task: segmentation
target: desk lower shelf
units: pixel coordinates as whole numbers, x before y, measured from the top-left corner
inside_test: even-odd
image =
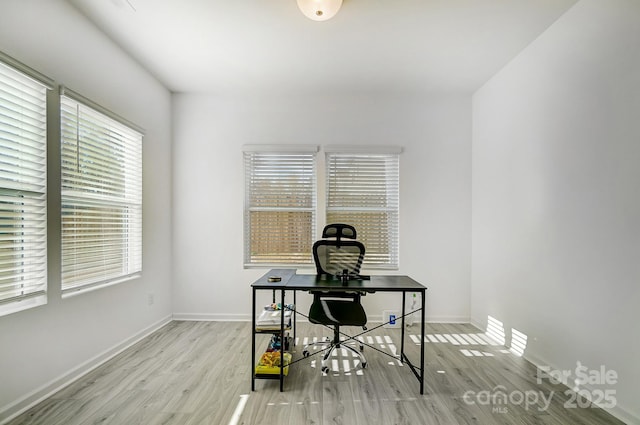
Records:
[[[285,329],[284,339],[284,343],[281,341],[280,330],[262,329],[260,330],[256,329],[256,333],[270,333],[273,335],[267,347],[267,349],[261,356],[254,369],[254,377],[260,379],[280,379],[281,376],[287,376],[292,356],[289,351],[293,341],[288,332],[289,329]],[[281,361],[283,362],[282,375],[281,374]],[[281,350],[284,349],[284,352],[281,358]]]
[[[268,326],[262,327],[256,326],[255,333],[258,334],[279,334],[281,330],[279,326],[277,327],[272,327]],[[289,326],[284,328],[284,331],[287,332],[291,331],[292,328]]]
[[[254,372],[255,378],[264,379],[280,379],[280,352],[273,351],[275,352],[265,352],[256,366]],[[284,366],[282,371],[284,376],[288,376],[289,366],[292,357],[290,353],[286,352],[283,354],[284,360]],[[267,355],[268,361],[264,361],[265,355]]]

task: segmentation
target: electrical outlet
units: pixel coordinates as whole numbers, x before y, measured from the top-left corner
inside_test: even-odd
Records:
[[[149,294],[148,295],[148,305],[150,306],[154,304],[154,295],[155,294],[151,293]]]

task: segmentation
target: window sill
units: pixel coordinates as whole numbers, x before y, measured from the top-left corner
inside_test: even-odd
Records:
[[[92,284],[64,289],[62,293],[62,298],[64,299],[80,295],[97,290],[112,286],[132,280],[141,277],[141,273],[138,273],[126,276],[109,281]]]
[[[43,294],[29,297],[4,304],[0,304],[0,317],[8,315],[15,313],[47,304],[47,297],[46,293]]]

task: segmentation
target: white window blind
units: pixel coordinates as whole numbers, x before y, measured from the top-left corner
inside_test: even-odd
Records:
[[[47,182],[46,159],[46,100],[48,87],[17,70],[0,62],[0,314],[6,314],[46,302],[47,276],[47,249],[46,186]]]
[[[326,152],[326,223],[343,223],[352,225],[356,228],[358,240],[364,243],[366,250],[363,266],[371,268],[388,269],[398,269],[399,208],[399,153],[392,153]]]
[[[115,283],[136,276],[142,269],[142,133],[94,108],[65,94],[61,96],[61,141],[62,291],[71,291]]]
[[[244,237],[245,253],[245,267],[276,265],[299,265],[312,264],[312,246],[314,241],[316,213],[316,148],[298,151],[272,149],[261,151],[245,147],[244,157],[245,167],[245,233]]]

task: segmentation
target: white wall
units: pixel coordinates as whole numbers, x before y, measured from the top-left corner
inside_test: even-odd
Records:
[[[171,311],[171,167],[170,158],[171,110],[170,93],[65,2],[36,0],[3,0],[0,6],[0,50],[146,129],[143,151],[144,161],[143,182],[144,198],[143,277],[136,280],[63,300],[60,295],[60,239],[56,232],[60,216],[54,209],[49,211],[49,300],[45,306],[0,317],[0,421],[41,397],[92,365],[170,318]],[[148,305],[148,294],[154,294],[155,304]],[[49,192],[49,200],[55,203],[56,194]]]
[[[512,327],[528,335],[527,356],[538,364],[571,371],[574,378],[578,360],[590,369],[599,369],[601,365],[618,373],[620,381],[614,385],[595,386],[591,388],[616,390],[616,414],[632,423],[640,423],[640,361],[640,337],[636,327],[640,320],[640,220],[640,48],[640,2],[633,0],[582,0],[473,96],[472,201],[472,321],[484,327],[488,314],[503,322],[508,333]]]
[[[427,302],[429,320],[469,320],[470,238],[470,160],[471,108],[469,96],[427,96],[344,93],[282,94],[186,95],[174,95],[174,311],[178,317],[249,320],[251,303],[250,283],[267,270],[243,270],[243,218],[244,184],[242,144],[348,144],[399,145],[405,147],[401,157],[401,266],[400,273],[407,274],[429,286]],[[365,298],[370,315],[380,317],[386,304],[382,294]],[[302,295],[299,306],[305,309]]]

